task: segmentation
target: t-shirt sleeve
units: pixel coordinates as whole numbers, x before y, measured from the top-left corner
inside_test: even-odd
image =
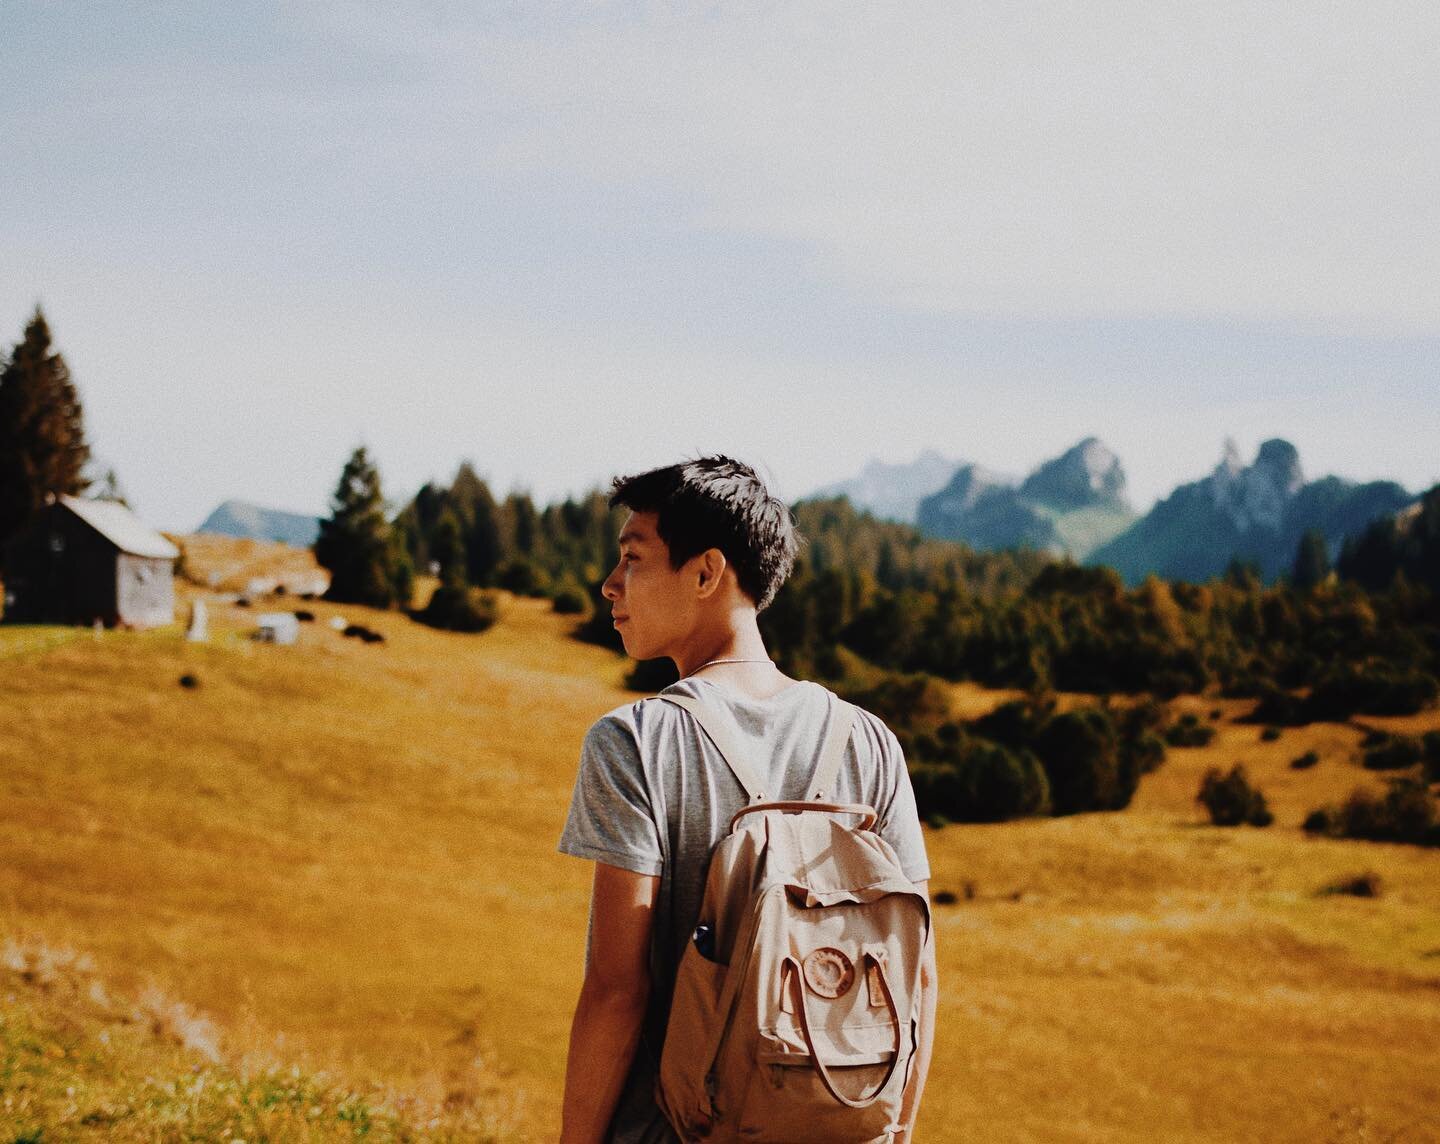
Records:
[[[880,753],[881,795],[876,808],[879,815],[879,833],[896,852],[906,876],[913,882],[928,880],[931,875],[912,785],[902,749],[894,734],[877,718],[869,716],[867,720],[872,741]]]
[[[558,844],[559,851],[572,856],[597,861],[644,875],[659,875],[663,868],[663,856],[635,733],[625,721],[613,713],[592,724],[582,744],[579,765],[568,816]]]

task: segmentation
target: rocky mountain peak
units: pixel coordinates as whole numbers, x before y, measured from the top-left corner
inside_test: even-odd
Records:
[[[973,509],[986,494],[998,489],[1012,488],[1012,482],[1008,479],[973,463],[966,463],[957,468],[948,484],[932,498],[935,510],[944,513],[959,513]]]
[[[1297,450],[1293,444],[1281,438],[1271,438],[1262,443],[1259,449],[1254,467],[1268,473],[1277,486],[1284,489],[1288,495],[1293,495],[1305,484]]]
[[[1042,465],[1027,478],[1020,489],[1021,495],[1063,510],[1080,508],[1097,503],[1125,506],[1126,478],[1119,458],[1097,438],[1091,436],[1084,439],[1059,457]]]
[[[1234,441],[1227,439],[1223,458],[1208,480],[1213,503],[1229,516],[1236,528],[1243,532],[1259,528],[1274,530],[1279,528],[1286,505],[1304,485],[1298,452],[1292,444],[1280,438],[1272,438],[1261,444],[1254,463],[1247,468],[1242,465]]]

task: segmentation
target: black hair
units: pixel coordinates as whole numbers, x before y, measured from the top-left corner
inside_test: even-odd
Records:
[[[658,515],[657,531],[668,547],[671,565],[676,569],[695,556],[711,548],[719,548],[735,571],[741,589],[752,598],[758,611],[768,606],[793,568],[798,540],[791,514],[783,502],[771,495],[752,467],[730,458],[716,454],[616,479],[612,482],[609,504]]]

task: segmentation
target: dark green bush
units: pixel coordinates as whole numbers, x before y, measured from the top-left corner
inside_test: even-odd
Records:
[[[1232,826],[1247,824],[1257,826],[1269,826],[1274,820],[1268,808],[1262,792],[1251,785],[1243,765],[1238,763],[1226,775],[1218,768],[1212,766],[1204,775],[1197,799],[1207,810],[1214,826]]]
[[[1242,720],[1249,723],[1262,723],[1274,726],[1298,726],[1309,721],[1305,701],[1285,690],[1268,683],[1257,684],[1258,701],[1255,708]]]
[[[1328,884],[1318,891],[1319,896],[1334,896],[1341,895],[1368,898],[1379,898],[1383,891],[1383,882],[1379,874],[1372,871],[1367,871],[1360,874],[1349,876]]]
[[[1017,749],[1031,744],[1053,711],[1053,703],[1049,709],[1042,708],[1027,700],[1014,700],[1003,704],[968,725],[970,732],[1011,748]]]
[[[552,608],[557,614],[574,615],[583,615],[588,611],[589,601],[587,593],[579,585],[567,584],[555,591],[552,600]]]
[[[495,623],[499,615],[499,599],[494,593],[461,584],[448,584],[436,589],[425,609],[415,614],[415,618],[429,626],[446,630],[471,633],[484,631]]]
[[[911,774],[918,808],[923,816],[954,822],[995,822],[1044,813],[1049,811],[1049,793],[1046,773],[1030,750],[1014,751],[984,739],[953,733],[954,725],[948,723],[939,735],[920,734],[914,741]]]
[[[1424,755],[1424,772],[1426,780],[1433,783],[1440,782],[1440,731],[1431,731],[1425,733],[1422,738],[1422,743]]]
[[[1311,811],[1306,817],[1301,828],[1308,833],[1332,836],[1339,835],[1339,819],[1338,810],[1333,807],[1322,807]]]
[[[1362,665],[1348,663],[1337,666],[1316,684],[1307,702],[1310,718],[1342,722],[1355,714],[1394,715],[1414,714],[1434,704],[1440,693],[1440,685],[1434,676],[1420,670],[1386,663]]]
[[[545,571],[529,559],[518,558],[508,562],[500,568],[496,581],[498,586],[519,595],[532,597],[545,595],[549,589],[550,583],[549,578]]]
[[[887,673],[880,681],[867,687],[845,690],[844,697],[876,715],[892,728],[933,726],[944,720],[949,711],[949,698],[943,686],[932,675]]]
[[[1420,740],[1414,737],[1405,735],[1387,735],[1383,740],[1365,751],[1363,761],[1365,768],[1373,770],[1389,770],[1404,769],[1422,761],[1425,755],[1424,748]]]
[[[1304,828],[1308,832],[1332,836],[1432,846],[1440,846],[1440,803],[1424,782],[1408,777],[1392,779],[1385,794],[1378,795],[1367,789],[1355,789],[1341,807],[1328,806],[1312,811],[1305,821]]]
[[[1201,722],[1194,713],[1186,713],[1164,732],[1164,740],[1172,747],[1205,747],[1212,741],[1216,732],[1214,727]]]
[[[669,657],[649,660],[637,661],[626,677],[626,686],[632,690],[644,692],[652,694],[677,681],[679,677],[673,661]]]
[[[1112,716],[1102,708],[1090,707],[1059,714],[1048,720],[1035,740],[1035,748],[1049,781],[1053,812],[1062,815],[1086,811],[1120,809],[1128,804],[1138,783],[1139,771],[1132,766],[1122,766],[1119,735]]]
[[[1291,769],[1300,770],[1308,769],[1319,763],[1319,756],[1317,752],[1310,750],[1292,760],[1289,765]]]
[[[1147,731],[1134,736],[1122,739],[1121,749],[1122,759],[1127,765],[1132,766],[1139,775],[1148,774],[1158,769],[1165,762],[1166,752],[1166,745],[1162,737]]]
[[[1272,742],[1278,740],[1282,734],[1282,728],[1272,725],[1265,727],[1262,731],[1260,736],[1261,742]]]

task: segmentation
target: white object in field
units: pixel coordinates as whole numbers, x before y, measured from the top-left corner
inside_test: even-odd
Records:
[[[208,616],[205,601],[196,599],[191,605],[189,619],[186,632],[186,639],[190,642],[205,642],[208,638]]]
[[[287,645],[296,643],[299,632],[299,621],[293,613],[268,613],[257,616],[256,638],[261,641]]]
[[[334,616],[329,622],[330,627],[334,630],[342,633],[349,625],[347,620],[340,616]]]

